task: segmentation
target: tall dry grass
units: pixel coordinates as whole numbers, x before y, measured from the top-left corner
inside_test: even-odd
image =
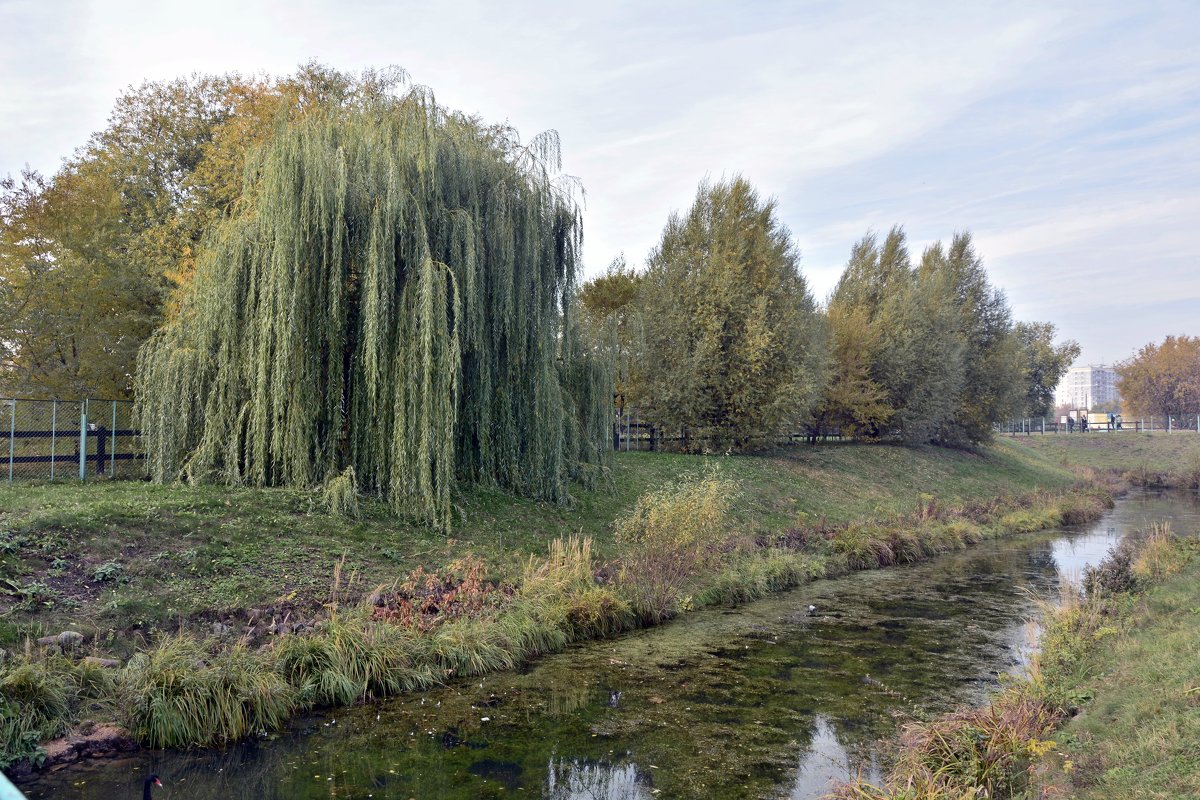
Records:
[[[696,576],[709,567],[720,554],[721,546],[733,536],[732,506],[738,494],[738,486],[712,469],[702,476],[685,478],[641,496],[629,514],[615,522],[616,540],[624,549],[618,583],[639,619],[648,624],[657,624],[675,615],[688,604],[687,592]]]

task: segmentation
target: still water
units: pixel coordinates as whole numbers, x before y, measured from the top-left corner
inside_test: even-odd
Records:
[[[379,798],[383,799],[550,798],[557,800],[648,800],[652,798],[820,798],[834,780],[858,774],[879,776],[879,738],[888,736],[913,708],[936,713],[959,703],[980,701],[1005,672],[1019,670],[1034,646],[1030,617],[1038,598],[1055,597],[1062,577],[1076,577],[1128,532],[1168,518],[1177,533],[1200,532],[1200,507],[1190,495],[1129,496],[1094,526],[1008,538],[922,564],[821,581],[741,609],[698,612],[670,625],[610,641],[585,644],[539,661],[523,674],[507,674],[299,721],[287,733],[222,751],[157,752],[69,767],[24,787],[30,798],[67,797],[100,800],[141,797],[142,779],[155,771],[166,785],[154,797],[199,799]]]

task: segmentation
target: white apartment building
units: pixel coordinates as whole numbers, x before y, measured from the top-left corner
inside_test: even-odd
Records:
[[[1089,409],[1101,404],[1112,402],[1118,399],[1116,386],[1117,376],[1114,368],[1106,365],[1089,365],[1070,368],[1060,383],[1056,393],[1056,400],[1059,405],[1066,404],[1075,409]]]

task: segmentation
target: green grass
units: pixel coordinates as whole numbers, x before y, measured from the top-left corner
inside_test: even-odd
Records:
[[[202,629],[217,618],[232,622],[245,609],[260,608],[296,619],[317,614],[328,600],[334,565],[344,556],[343,574],[351,579],[347,599],[352,599],[421,565],[440,566],[471,552],[488,564],[496,581],[518,578],[529,554],[543,554],[550,540],[576,533],[592,538],[598,559],[614,556],[613,520],[632,509],[639,495],[687,475],[699,475],[714,464],[743,488],[735,516],[748,535],[822,522],[835,523],[912,513],[925,493],[947,505],[1070,484],[1070,472],[1028,448],[1002,443],[982,454],[876,445],[798,447],[757,456],[711,457],[642,453],[620,454],[606,489],[577,492],[573,504],[557,506],[521,499],[490,489],[469,490],[456,499],[460,519],[449,537],[390,516],[383,504],[362,501],[358,518],[330,514],[318,490],[166,486],[130,481],[20,485],[0,491],[0,644],[66,629],[80,630],[107,649],[128,652],[123,642],[147,638],[155,630],[176,630],[182,620]]]
[[[1121,635],[1107,636],[1075,670],[1078,695],[1094,697],[1056,738],[1074,767],[1069,773],[1070,789],[1065,795],[1082,800],[1117,798],[1200,798],[1200,629],[1200,559],[1194,557],[1181,572],[1147,592],[1123,626]]]
[[[1076,434],[1056,434],[1004,437],[1004,442],[1057,464],[1126,471],[1143,469],[1161,473],[1174,473],[1200,459],[1200,434],[1186,430],[1168,434],[1164,432],[1140,433],[1129,431]]]

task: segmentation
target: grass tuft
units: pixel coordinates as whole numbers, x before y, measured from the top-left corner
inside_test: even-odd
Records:
[[[437,677],[430,663],[421,637],[406,628],[367,620],[361,613],[331,617],[309,636],[284,636],[270,649],[271,665],[296,692],[299,704],[304,707],[319,707],[347,705],[369,697],[384,697],[434,685]]]
[[[185,636],[167,636],[150,650],[131,659],[125,670],[121,689],[125,700],[125,727],[138,739],[153,747],[179,747],[223,744],[241,739],[253,733],[271,731],[279,727],[295,707],[296,693],[267,662],[241,644],[214,656],[204,649],[200,643]]]

